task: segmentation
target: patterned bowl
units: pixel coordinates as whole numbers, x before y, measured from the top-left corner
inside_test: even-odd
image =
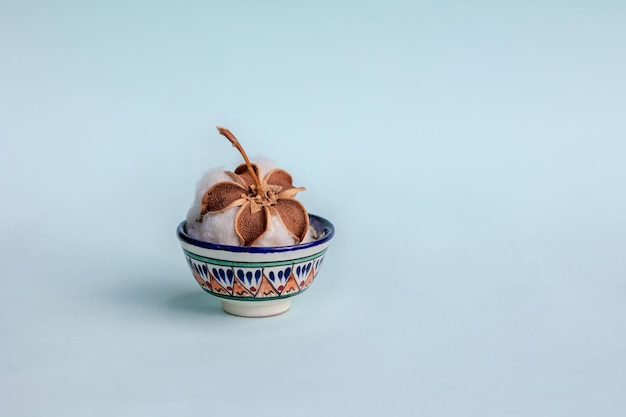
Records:
[[[316,230],[319,238],[313,242],[290,246],[264,247],[250,247],[215,244],[195,239],[187,234],[185,220],[178,226],[177,233],[185,256],[191,271],[196,280],[205,291],[221,299],[223,310],[233,315],[249,317],[264,317],[280,314],[288,310],[291,304],[291,297],[299,294],[309,287],[318,273],[334,233],[334,226],[326,219],[310,214],[310,226]]]

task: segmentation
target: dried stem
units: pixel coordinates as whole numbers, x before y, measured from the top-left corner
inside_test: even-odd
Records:
[[[217,126],[219,133],[228,139],[231,143],[240,153],[243,157],[247,167],[256,185],[256,191],[257,195],[261,195],[263,191],[262,188],[261,183],[248,157],[243,148],[235,136],[227,129],[221,126]]]

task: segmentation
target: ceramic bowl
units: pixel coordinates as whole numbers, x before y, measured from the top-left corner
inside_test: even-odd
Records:
[[[318,273],[334,233],[334,226],[326,219],[310,214],[310,226],[317,231],[319,238],[313,242],[290,246],[264,247],[247,247],[216,244],[195,239],[187,233],[185,220],[178,225],[177,232],[186,260],[195,279],[203,290],[221,299],[223,310],[233,315],[249,317],[262,317],[280,314],[288,310],[291,304],[291,297],[299,294],[308,289]]]

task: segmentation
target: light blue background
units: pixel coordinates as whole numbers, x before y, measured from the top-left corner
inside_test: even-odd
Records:
[[[385,415],[432,416],[623,416],[626,409],[626,162],[626,3],[617,1],[421,2],[191,2],[4,1],[0,6],[0,277],[0,415],[9,416],[255,415],[260,416]],[[220,311],[219,301],[203,293],[188,271],[173,231],[192,201],[195,182],[207,167],[233,167],[241,161],[235,150],[213,130],[217,123],[232,128],[251,155],[265,155],[292,172],[308,210],[333,220],[338,232],[316,284],[283,316],[252,320],[228,316]]]

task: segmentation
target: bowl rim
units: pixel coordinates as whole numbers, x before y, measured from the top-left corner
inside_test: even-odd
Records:
[[[302,244],[283,246],[261,247],[237,246],[213,243],[196,239],[189,235],[186,230],[187,221],[183,220],[177,227],[177,235],[180,240],[194,246],[209,249],[243,253],[269,253],[286,252],[310,248],[322,245],[329,241],[333,238],[335,231],[334,225],[327,219],[317,215],[309,213],[309,219],[310,223],[318,223],[320,227],[323,236],[315,241]]]

